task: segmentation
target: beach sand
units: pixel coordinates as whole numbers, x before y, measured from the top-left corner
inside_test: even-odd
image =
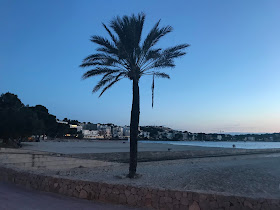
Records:
[[[104,153],[125,152],[129,152],[129,142],[126,140],[122,141],[118,140],[90,140],[92,141],[86,140],[58,140],[54,141],[29,142],[23,142],[23,149],[50,152],[64,154],[70,154],[93,153]],[[209,147],[194,146],[180,145],[162,144],[158,143],[144,143],[138,142],[138,152],[151,151],[168,151],[169,149],[172,151],[187,151],[208,150],[221,150],[221,148]]]
[[[200,157],[202,158],[191,157],[184,159],[153,161],[143,162],[139,162],[137,172],[142,176],[137,179],[128,179],[124,177],[128,172],[128,163],[120,163],[113,166],[91,167],[76,167],[71,169],[57,170],[39,170],[35,172],[47,175],[61,176],[73,179],[89,180],[109,183],[128,184],[134,186],[140,186],[156,188],[184,190],[189,191],[213,192],[231,195],[267,198],[280,198],[280,152],[267,154],[251,154],[243,155],[233,154],[232,156],[214,157],[217,153],[224,151],[228,152],[245,151],[251,152],[254,150],[244,150],[207,147],[185,146],[170,145],[166,144],[139,143],[139,156],[150,154],[157,156],[163,154],[171,157],[175,154],[212,154],[212,157]],[[104,157],[113,157],[119,154],[128,154],[129,150],[129,143],[121,141],[78,141],[54,142],[46,141],[48,142],[28,143],[24,143],[23,149],[52,152],[50,153],[62,153],[62,156],[68,156],[86,159],[95,159],[98,155],[106,160]]]

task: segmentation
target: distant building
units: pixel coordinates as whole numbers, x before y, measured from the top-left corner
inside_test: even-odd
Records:
[[[223,138],[223,136],[221,135],[217,135],[217,140],[220,140],[220,142]]]
[[[109,127],[106,127],[105,132],[105,138],[112,138],[111,127],[107,126]]]
[[[99,135],[99,131],[97,130],[82,130],[82,134],[84,135],[84,138],[91,139],[100,139],[105,137]]]
[[[173,132],[168,132],[166,136],[168,140],[169,139],[173,139],[174,135]]]
[[[114,126],[113,128],[112,126],[112,137],[115,138],[123,138],[124,134],[124,130],[123,127],[118,126]]]
[[[214,139],[215,137],[215,135],[213,134],[206,134],[205,136],[205,140],[210,141]]]
[[[201,141],[205,141],[206,139],[206,134],[204,133],[197,133],[197,140]]]
[[[91,124],[87,123],[89,124],[84,124],[83,127],[84,130],[98,130],[98,128],[97,124],[93,124],[89,123]]]
[[[190,133],[189,132],[188,137],[189,135],[188,140],[193,141],[194,141],[198,140],[197,135],[197,133]]]
[[[57,123],[64,124],[68,124],[68,122],[64,121],[56,120]]]
[[[69,124],[70,126],[70,128],[76,128],[78,133],[79,132],[82,130],[82,126]]]
[[[249,136],[244,138],[246,139],[244,140],[251,141],[255,141],[255,137],[253,136]]]
[[[140,131],[139,137],[140,136],[142,138],[148,138],[149,140],[150,136],[150,132],[144,131]]]
[[[182,133],[183,137],[182,136],[183,140],[187,141],[188,139],[189,141],[189,133],[186,131],[185,131]]]
[[[124,126],[123,129],[123,135],[125,138],[129,138],[130,136],[130,126]]]

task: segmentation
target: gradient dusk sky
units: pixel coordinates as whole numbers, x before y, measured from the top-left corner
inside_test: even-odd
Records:
[[[139,1],[125,0],[95,1],[79,0],[0,0],[0,93],[9,92],[17,94],[23,103],[31,105],[41,104],[47,107],[49,111],[60,119],[65,117],[93,123],[105,123],[109,122],[120,125],[129,125],[132,97],[132,85],[130,80],[123,80],[108,91],[100,98],[90,92],[100,77],[82,80],[81,76],[86,70],[79,67],[83,58],[94,52],[96,46],[88,40],[91,35],[107,36],[101,24],[108,23],[113,17],[142,12],[146,13],[146,22],[144,28],[145,36],[157,20],[161,19],[161,25],[172,25],[175,31],[163,38],[158,46],[166,47],[187,42],[190,46],[187,50],[188,54],[176,62],[176,69],[165,69],[171,76],[171,80],[159,79],[155,80],[155,106],[151,108],[151,77],[143,77],[140,82],[141,108],[140,125],[162,125],[177,129],[193,132],[280,132],[280,0],[274,0],[190,0],[171,1],[143,0]]]

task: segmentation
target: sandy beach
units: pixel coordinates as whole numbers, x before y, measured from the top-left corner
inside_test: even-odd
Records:
[[[92,153],[104,153],[125,152],[129,152],[129,142],[126,140],[123,141],[119,140],[98,140],[58,140],[54,141],[29,142],[23,142],[23,149],[50,152],[64,154],[71,154]],[[138,152],[153,151],[186,151],[209,150],[221,150],[221,148],[209,147],[196,146],[178,145],[165,144],[153,143],[144,143],[138,142]]]
[[[280,198],[280,153],[276,154],[236,156],[232,157],[193,159],[164,161],[138,163],[138,172],[142,177],[132,180],[124,177],[128,172],[128,164],[121,164],[113,166],[95,167],[78,167],[68,170],[38,170],[36,173],[51,175],[73,179],[94,181],[118,184],[128,184],[134,186],[139,186],[164,189],[172,189],[201,192],[212,192],[230,195],[243,196],[257,198]]]
[[[210,192],[261,198],[280,198],[280,152],[263,154],[236,155],[221,157],[208,157],[200,158],[192,157],[185,159],[167,160],[143,162],[138,162],[138,172],[142,177],[132,180],[124,178],[128,171],[128,163],[120,163],[110,166],[84,167],[77,167],[70,169],[56,169],[52,170],[42,169],[37,170],[36,173],[39,173],[65,177],[72,179],[88,180],[112,183],[127,184],[137,186],[195,191]],[[91,141],[93,142],[84,141],[80,142],[74,141],[68,142],[50,142],[24,143],[23,149],[60,153],[64,156],[73,156],[78,159],[95,159],[96,155],[107,156],[116,156],[116,154],[128,154],[129,148],[129,143],[124,143],[121,141]],[[218,153],[222,148],[214,148],[157,144],[139,143],[139,154],[167,154],[169,155],[181,153],[192,154],[196,152],[214,152]],[[225,151],[232,151],[232,149],[225,149]],[[58,154],[49,154],[53,156]]]

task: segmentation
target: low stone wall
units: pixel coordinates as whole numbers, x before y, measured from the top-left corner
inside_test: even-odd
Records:
[[[280,210],[280,200],[274,199],[259,199],[247,198],[235,196],[231,196],[181,191],[158,189],[154,189],[121,185],[76,180],[72,180],[63,178],[40,175],[16,170],[3,167],[0,167],[0,181],[6,181],[25,186],[26,188],[49,192],[59,193],[59,194],[91,200],[95,200],[110,203],[123,204],[132,206],[145,207],[153,209],[179,209],[200,210],[233,209],[239,210],[246,209],[259,209]]]

